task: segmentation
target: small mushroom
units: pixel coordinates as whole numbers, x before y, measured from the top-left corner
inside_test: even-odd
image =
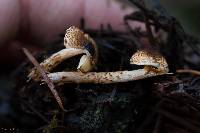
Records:
[[[132,56],[130,60],[130,64],[143,65],[145,65],[143,69],[134,70],[130,71],[126,71],[106,72],[90,72],[86,73],[74,72],[60,72],[52,73],[48,74],[48,76],[52,81],[52,82],[60,84],[67,83],[94,83],[107,84],[119,82],[125,82],[142,79],[159,75],[167,74],[169,70],[168,65],[165,59],[165,58],[158,54],[154,54],[150,52],[145,51],[141,50],[143,51],[138,51]]]
[[[48,58],[39,64],[48,72],[49,72],[59,64],[64,61],[64,60],[80,54],[86,54],[81,57],[78,67],[77,68],[77,69],[82,72],[87,72],[91,70],[95,65],[97,61],[98,55],[97,45],[96,44],[94,40],[87,34],[86,34],[75,26],[69,27],[66,31],[64,39],[64,45],[66,48],[59,51]],[[28,76],[28,77],[33,79],[37,81],[41,78],[40,77],[36,69],[37,68],[33,68]]]
[[[82,49],[86,55],[83,55],[80,60],[77,69],[81,71],[82,72],[89,72],[95,65],[97,61],[98,57],[98,51],[97,46],[94,40],[87,34],[82,31],[76,27],[73,26],[66,30],[66,33],[64,39],[64,44],[66,48],[71,48]]]
[[[155,73],[161,74],[164,73],[168,73],[169,69],[168,70],[168,65],[164,57],[159,54],[155,52],[154,53],[150,51],[140,50],[139,50],[131,57],[130,62],[130,64],[141,65],[143,65],[145,70],[148,72],[151,71]]]

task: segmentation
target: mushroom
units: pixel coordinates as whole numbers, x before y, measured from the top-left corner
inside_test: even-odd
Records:
[[[95,65],[97,61],[98,57],[98,51],[97,46],[94,40],[87,34],[82,31],[76,27],[73,26],[66,30],[66,33],[64,39],[64,44],[66,48],[69,48],[82,49],[86,55],[83,55],[80,60],[77,69],[81,71],[82,72],[89,72]]]
[[[98,52],[96,43],[95,42],[90,36],[74,26],[71,27],[66,30],[66,31],[64,39],[64,45],[66,48],[59,51],[48,58],[39,64],[48,72],[49,72],[59,64],[64,61],[64,60],[80,54],[86,54],[81,57],[78,67],[77,68],[77,69],[82,72],[87,72],[91,70],[95,65],[97,61],[98,56]],[[28,76],[30,78],[32,78],[37,81],[41,78],[40,77],[36,68],[33,68]]]
[[[107,84],[119,82],[125,82],[142,79],[159,75],[168,74],[169,68],[168,70],[168,65],[165,59],[165,58],[158,54],[155,54],[151,52],[141,50],[139,51],[138,51],[132,56],[130,60],[130,64],[143,65],[145,65],[143,69],[134,70],[130,71],[126,71],[106,72],[90,72],[86,73],[74,72],[60,72],[52,73],[48,74],[48,76],[52,81],[52,82],[60,84],[67,83],[94,83],[99,84],[97,83],[103,84]]]
[[[130,64],[140,65],[144,66],[144,70],[145,69],[147,73],[151,71],[152,72],[159,74],[159,75],[163,73],[168,73],[169,69],[168,70],[168,65],[164,57],[159,54],[155,52],[154,53],[149,51],[142,50],[138,50],[131,58],[130,60]]]

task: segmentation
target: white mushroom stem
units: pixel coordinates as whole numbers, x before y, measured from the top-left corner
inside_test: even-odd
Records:
[[[160,74],[152,72],[148,72],[144,69],[140,69],[136,70],[130,71],[125,71],[107,72],[90,72],[86,73],[76,72],[60,72],[52,73],[48,74],[48,76],[52,81],[52,82],[60,84],[67,83],[84,83],[107,84],[121,82],[125,82],[137,80],[146,78],[164,74],[166,73],[160,73]]]
[[[41,63],[40,64],[43,68],[45,70],[48,72],[49,72],[59,64],[64,61],[64,60],[77,55],[82,54],[87,54],[82,56],[78,67],[77,69],[82,72],[87,72],[91,70],[95,65],[97,61],[98,55],[98,50],[95,41],[87,34],[86,34],[82,31],[76,27],[72,26],[66,30],[66,33],[64,39],[64,45],[66,48],[54,54],[50,57],[45,60]],[[38,71],[35,69],[37,68],[33,68],[28,76],[28,77],[38,81],[40,80],[40,77]],[[91,53],[88,51],[90,51],[94,54],[92,56]]]
[[[64,60],[80,54],[86,53],[87,54],[86,50],[80,49],[70,48],[66,48],[68,49],[64,49],[59,51],[48,58],[39,64],[48,72],[52,70],[54,68],[59,64],[64,61]],[[38,73],[36,69],[34,68],[31,72],[28,77],[30,77],[36,80],[39,80]]]
[[[50,57],[43,61],[40,65],[41,65],[48,71],[52,70],[53,68],[65,60],[74,56],[85,53],[85,51],[81,49],[67,48],[69,49],[65,49],[61,50],[58,52],[54,54]]]

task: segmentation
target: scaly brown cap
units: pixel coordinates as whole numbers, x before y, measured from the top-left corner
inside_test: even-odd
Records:
[[[74,26],[71,26],[71,27],[67,29],[65,35],[64,40],[64,44],[66,48],[83,48],[86,43],[88,43],[88,40],[85,36],[84,32],[78,28]]]
[[[164,57],[157,53],[155,53],[143,50],[139,50],[131,57],[130,62],[130,64],[142,65],[147,66],[151,66],[155,67],[159,69],[159,71],[165,71],[165,72],[167,71],[168,73],[168,65]]]

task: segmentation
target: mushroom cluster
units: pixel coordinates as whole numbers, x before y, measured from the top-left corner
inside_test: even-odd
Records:
[[[143,69],[128,71],[104,72],[90,72],[97,62],[98,56],[98,51],[97,46],[94,40],[87,34],[82,31],[76,27],[72,26],[66,30],[66,33],[64,39],[64,45],[66,48],[54,54],[39,64],[48,72],[48,77],[53,81],[51,82],[60,84],[69,83],[92,83],[107,84],[119,82],[125,82],[142,79],[159,75],[167,74],[169,70],[168,65],[164,57],[159,54],[157,54],[147,51],[143,50],[139,50],[132,56],[130,60],[130,64],[140,65],[144,66]],[[68,72],[58,72],[50,73],[50,71],[63,61],[69,58],[79,54],[83,54],[77,67],[78,71]],[[36,68],[33,68],[28,76],[29,77],[37,81],[41,79]]]
[[[84,54],[81,58],[78,66],[77,69],[82,72],[87,72],[91,70],[95,65],[97,61],[98,57],[98,51],[97,46],[94,40],[87,34],[86,34],[75,26],[72,26],[66,30],[66,33],[64,39],[64,43],[65,49],[63,49],[54,54],[39,64],[48,72],[49,72],[58,65],[65,60],[72,57],[77,55]],[[38,81],[40,80],[40,77],[38,72],[36,68],[33,68],[28,76],[28,77]]]

